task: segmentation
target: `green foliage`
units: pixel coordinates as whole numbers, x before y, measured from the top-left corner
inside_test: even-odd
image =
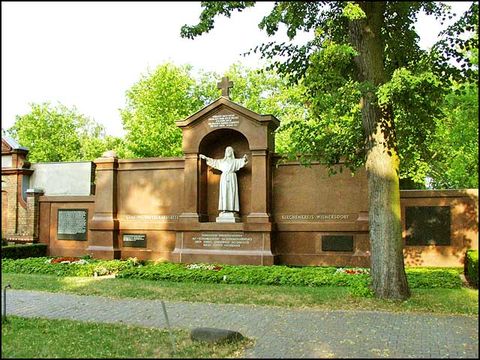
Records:
[[[462,270],[459,268],[414,268],[406,268],[407,279],[410,287],[420,289],[425,288],[443,288],[448,289],[459,288],[463,285],[459,276]]]
[[[241,11],[246,8],[253,6],[256,2],[248,1],[217,1],[213,2],[208,2],[201,4],[205,7],[205,11],[202,17],[202,21],[199,25],[190,27],[186,25],[182,27],[181,31],[182,37],[192,38],[202,33],[210,31],[213,27],[213,17],[218,14],[222,14],[229,17],[232,10],[236,10]]]
[[[47,258],[32,258],[19,260],[4,260],[2,264],[2,271],[9,273],[40,274],[63,276],[87,276],[115,274],[117,278],[122,278],[161,281],[233,284],[318,287],[331,286],[349,287],[352,295],[365,297],[372,296],[371,285],[371,279],[369,274],[347,274],[334,267],[294,267],[281,265],[269,266],[237,265],[215,265],[199,264],[192,266],[184,264],[164,262],[160,263],[146,262],[139,262],[135,259],[121,260],[93,260],[86,264],[49,264]],[[459,275],[462,269],[450,268],[406,268],[408,283],[413,288],[458,288],[462,285]]]
[[[46,256],[47,248],[47,244],[39,244],[17,245],[9,245],[3,246],[3,240],[2,242],[1,255],[2,259],[20,259],[34,257],[42,257]]]
[[[366,15],[364,11],[357,5],[359,4],[355,4],[352,2],[348,2],[344,8],[343,9],[343,15],[347,17],[348,19],[352,20],[356,20],[361,19],[366,17]]]
[[[356,281],[357,282],[351,284],[349,290],[350,290],[350,294],[354,297],[369,298],[373,298],[374,296],[374,292],[372,288],[371,278],[363,278]]]
[[[268,285],[309,286],[349,286],[357,283],[358,279],[366,278],[368,275],[358,275],[336,274],[336,268],[332,267],[306,267],[302,268],[282,266],[260,266],[242,265],[236,266],[222,265],[220,270],[189,269],[182,264],[166,263],[161,263],[123,271],[117,276],[121,278],[136,278],[148,280],[189,281],[195,282],[237,284]]]
[[[59,103],[55,107],[48,102],[40,104],[30,104],[31,110],[28,114],[17,116],[14,125],[6,131],[23,146],[29,149],[28,159],[32,162],[49,162],[91,160],[99,157],[110,145],[114,138],[105,136],[105,129],[93,120],[78,112],[75,107],[69,108]]]
[[[350,78],[352,68],[351,63],[356,52],[351,46],[338,44],[327,39],[321,45],[323,50],[311,55],[312,63],[305,76],[304,84],[307,90],[306,95],[309,106],[309,115],[307,120],[298,119],[282,126],[282,130],[287,128],[290,132],[292,146],[289,154],[291,158],[299,156],[302,162],[307,163],[312,160],[318,160],[329,166],[333,173],[333,165],[343,162],[352,170],[361,165],[364,157],[363,137],[360,103],[361,90],[358,83]],[[334,63],[336,71],[329,71]]]
[[[400,161],[400,179],[410,179],[419,188],[425,188],[425,179],[430,173],[430,165],[433,154],[431,145],[437,129],[438,119],[442,118],[442,101],[446,93],[445,86],[436,75],[429,70],[420,67],[415,69],[400,68],[394,71],[391,80],[378,89],[378,101],[381,106],[391,106],[394,114]]]
[[[430,52],[420,49],[414,25],[421,10],[442,21],[452,17],[449,5],[436,2],[385,2],[377,25],[381,27],[379,43],[383,44],[383,63],[374,66],[383,66],[386,77],[381,88],[374,87],[371,80],[356,72],[355,51],[351,43],[351,22],[367,20],[365,16],[375,16],[375,12],[366,4],[318,1],[314,2],[276,2],[271,12],[264,17],[258,26],[272,36],[284,25],[288,38],[293,39],[299,31],[314,31],[314,39],[300,45],[271,42],[257,46],[248,52],[260,53],[263,58],[272,59],[270,69],[274,68],[293,82],[301,81],[306,90],[305,103],[309,105],[307,115],[282,126],[279,133],[289,137],[288,146],[280,148],[292,158],[301,156],[300,160],[305,163],[316,160],[328,165],[333,172],[333,165],[342,163],[353,171],[365,162],[368,144],[361,113],[361,99],[367,92],[377,93],[379,108],[392,109],[394,117],[392,146],[398,147],[401,183],[416,188],[424,188],[426,177],[433,178],[433,187],[474,187],[478,182],[476,178],[478,146],[472,141],[478,137],[478,127],[472,129],[471,123],[476,121],[477,117],[453,112],[449,99],[443,100],[451,87],[452,78],[458,82],[471,81],[474,85],[478,76],[478,3],[473,3],[469,10],[458,21],[443,32],[441,39]],[[207,2],[202,4],[202,12],[197,26],[184,26],[181,33],[183,37],[193,38],[213,28],[214,17],[220,15],[229,16],[235,11],[254,4],[221,2],[214,4]],[[455,139],[461,139],[459,129],[468,134],[465,146],[459,146]],[[478,106],[469,106],[470,113],[478,111]],[[474,92],[470,103],[479,103]],[[456,59],[458,66],[451,65],[450,58]],[[461,173],[470,174],[462,181]],[[452,130],[452,124],[459,127]]]
[[[131,267],[137,266],[131,261],[109,260],[110,261],[94,260],[86,264],[70,263],[50,263],[51,258],[43,257],[31,258],[19,260],[3,259],[2,262],[2,271],[6,272],[30,274],[41,274],[61,276],[82,276],[87,277],[96,275],[100,276],[114,274]]]
[[[432,47],[432,57],[434,60],[434,67],[437,73],[441,74],[446,81],[454,80],[458,82],[469,82],[474,83],[478,88],[478,36],[479,6],[478,2],[472,2],[470,8],[452,25],[440,33],[441,39]]]
[[[207,104],[203,101],[210,102],[214,100],[210,93],[201,92],[191,74],[191,66],[185,66],[177,67],[169,62],[159,66],[152,72],[142,75],[141,79],[126,92],[127,104],[125,108],[120,111],[124,128],[127,132],[125,141],[128,149],[133,157],[168,157],[181,155],[181,129],[176,126],[175,121],[181,120],[197,111]]]
[[[194,76],[191,66],[177,67],[168,63],[158,67],[155,71],[144,76],[127,92],[128,104],[122,112],[122,119],[127,133],[125,142],[132,157],[179,156],[181,152],[181,131],[174,122],[184,119],[218,98],[221,94],[216,85],[221,76],[215,73],[201,71]],[[288,86],[288,80],[280,77],[273,71],[266,71],[259,69],[248,69],[239,64],[233,64],[225,74],[235,83],[230,95],[231,100],[253,111],[263,114],[273,114],[281,119],[283,124],[287,124],[291,121],[304,118],[306,111],[302,97],[304,89],[300,84],[295,86]],[[280,133],[277,140],[277,148],[279,152],[285,152],[289,147],[289,131]]]
[[[479,275],[478,260],[478,250],[468,250],[466,253],[465,260],[465,264],[464,273],[466,278],[470,284],[476,288],[478,288],[478,279]]]
[[[272,70],[258,69],[249,69],[238,63],[230,66],[225,75],[234,83],[230,96],[231,100],[251,110],[260,114],[272,114],[281,120],[281,127],[277,130],[276,139],[276,152],[284,154],[291,152],[292,144],[292,132],[289,128],[289,124],[306,119],[307,115],[307,109],[304,96],[305,90],[305,86],[301,83],[291,85],[288,77],[282,77]]]
[[[478,188],[478,138],[479,134],[478,121],[478,87],[470,82],[453,86],[451,91],[445,97],[441,108],[444,114],[436,120],[436,130],[431,138],[430,147],[432,155],[429,163],[430,171],[428,175],[432,178],[432,187],[437,188]]]

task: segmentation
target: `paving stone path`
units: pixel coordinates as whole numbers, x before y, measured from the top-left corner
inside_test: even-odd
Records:
[[[196,327],[215,327],[238,331],[244,335],[256,339],[256,345],[246,351],[245,357],[252,358],[375,358],[379,357],[412,358],[478,358],[478,317],[417,314],[403,314],[369,311],[329,311],[309,309],[294,309],[260,306],[180,302],[165,301],[170,322],[173,327],[188,329]],[[125,323],[147,327],[166,327],[160,300],[147,300],[127,299],[117,300],[101,297],[17,290],[7,290],[7,313],[28,317],[55,318],[114,323]]]

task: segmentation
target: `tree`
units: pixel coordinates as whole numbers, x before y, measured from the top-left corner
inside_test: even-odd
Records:
[[[432,155],[428,177],[432,179],[431,187],[436,188],[478,188],[478,106],[471,106],[478,102],[478,87],[470,83],[463,84],[457,84],[456,88],[464,91],[458,92],[453,89],[445,98],[442,108],[444,116],[437,120],[437,129],[430,144]]]
[[[174,122],[189,116],[220,97],[221,93],[217,86],[221,76],[213,72],[199,71],[195,74],[191,66],[185,65],[180,67],[167,63],[159,66],[152,72],[145,75],[127,91],[128,106],[122,111],[122,120],[127,131],[126,142],[128,148],[134,157],[179,156],[181,152],[181,131]],[[264,114],[274,114],[281,117],[286,123],[305,117],[305,108],[302,102],[302,94],[304,90],[301,85],[288,86],[288,82],[273,71],[267,71],[260,69],[249,69],[238,64],[232,64],[225,74],[235,83],[230,95],[232,100],[254,111]],[[282,152],[289,148],[288,131],[280,135],[277,148]]]
[[[430,144],[432,155],[429,176],[432,180],[432,188],[478,188],[478,138],[479,134],[478,125],[478,23],[473,16],[463,17],[456,23],[442,33],[447,36],[435,48],[445,48],[446,54],[453,56],[462,62],[474,65],[471,70],[474,80],[469,79],[463,82],[454,81],[449,91],[441,104],[443,116],[437,119],[437,129]],[[466,46],[462,43],[456,44],[454,35],[458,28],[469,27],[474,31],[472,36],[465,41],[473,44]],[[476,19],[478,21],[478,7]],[[472,8],[468,11],[476,11]]]
[[[166,63],[157,67],[154,71],[146,74],[126,92],[127,100],[127,107],[120,111],[124,128],[127,132],[125,141],[128,149],[134,157],[140,157],[177,156],[181,155],[181,130],[176,126],[175,121],[180,120],[196,112],[207,103],[214,100],[212,86],[197,87],[195,79],[190,74],[192,67],[187,65],[178,67],[170,63]],[[203,74],[206,79],[210,74]]]
[[[282,120],[282,130],[277,132],[276,137],[275,151],[279,153],[285,153],[292,152],[291,132],[287,125],[293,122],[305,120],[307,116],[307,111],[304,94],[306,90],[302,83],[294,84],[290,84],[288,78],[280,76],[274,70],[256,69],[249,69],[238,63],[230,66],[225,75],[232,81],[234,85],[230,93],[231,100],[251,110],[260,114],[272,114]]]
[[[305,79],[313,117],[304,122],[293,125],[293,133],[307,145],[308,154],[330,165],[337,164],[344,155],[347,166],[354,168],[363,162],[367,171],[369,199],[369,228],[371,244],[371,270],[374,294],[378,297],[392,299],[407,299],[410,294],[404,270],[401,229],[399,183],[400,163],[399,143],[396,122],[398,112],[408,104],[410,92],[405,93],[404,102],[392,97],[412,75],[421,75],[427,87],[438,90],[439,77],[458,76],[471,76],[468,62],[459,72],[440,57],[448,47],[439,48],[433,56],[435,61],[419,48],[417,35],[412,27],[420,10],[440,18],[450,15],[446,7],[441,4],[427,2],[276,2],[271,13],[264,17],[259,26],[271,35],[277,32],[281,23],[287,26],[287,34],[291,40],[299,30],[316,30],[314,39],[303,45],[267,43],[255,48],[263,57],[272,58],[281,55],[286,56],[286,60],[277,60],[272,64],[278,71],[289,74],[293,80]],[[204,2],[198,25],[182,27],[181,36],[192,38],[212,29],[214,25],[214,17],[219,14],[230,16],[233,11],[253,6],[256,2]],[[418,137],[409,130],[412,126],[403,127],[418,143],[432,129],[433,117],[424,117],[425,122],[415,121]],[[437,65],[439,76],[424,74],[432,63]],[[478,5],[472,4],[471,18],[478,17]],[[458,40],[457,33],[464,29],[459,25],[459,30],[450,32],[451,39]],[[321,134],[324,129],[333,138],[328,141]],[[355,121],[359,112],[361,122]],[[316,146],[328,144],[327,149]],[[468,48],[471,44],[459,41]],[[339,146],[332,140],[339,139]]]
[[[6,131],[23,146],[29,148],[28,160],[32,162],[49,162],[91,160],[99,157],[107,148],[113,137],[105,137],[105,129],[93,120],[78,112],[75,107],[69,108],[59,103],[55,107],[47,102],[40,104],[32,103],[30,112],[24,115],[17,116],[14,125]]]

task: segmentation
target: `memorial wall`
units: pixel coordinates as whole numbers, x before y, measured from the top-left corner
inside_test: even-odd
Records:
[[[275,152],[275,131],[280,121],[273,116],[257,114],[229,100],[228,89],[222,89],[223,96],[191,116],[176,123],[183,131],[182,158],[119,159],[111,150],[98,158],[91,167],[73,163],[30,166],[25,160],[27,149],[2,141],[2,157],[6,157],[8,168],[2,167],[2,217],[9,225],[2,228],[2,233],[18,241],[38,241],[49,244],[49,255],[80,256],[88,254],[94,257],[110,259],[134,257],[142,259],[192,263],[198,262],[265,265],[280,264],[298,265],[369,266],[370,256],[367,179],[364,169],[359,169],[354,176],[347,169],[329,177],[327,168],[317,163],[307,167],[295,162],[284,162]],[[478,249],[478,190],[402,190],[401,205],[405,263],[410,266],[462,266],[466,249]],[[29,189],[23,199],[24,177],[36,172],[40,172],[32,177],[46,189]]]
[[[39,242],[49,244],[49,254],[52,256],[79,256],[86,255],[86,251],[90,237],[89,227],[89,223],[92,219],[95,200],[95,196],[91,195],[87,196],[40,196],[39,201]]]

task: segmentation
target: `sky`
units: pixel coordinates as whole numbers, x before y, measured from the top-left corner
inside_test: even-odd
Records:
[[[15,116],[30,112],[30,103],[59,102],[69,107],[75,106],[78,111],[104,126],[108,135],[124,136],[119,109],[125,107],[125,92],[146,73],[167,60],[177,65],[190,64],[197,70],[214,71],[222,75],[234,62],[241,62],[250,67],[260,67],[262,62],[256,54],[244,58],[241,54],[264,42],[275,40],[282,41],[288,40],[284,31],[272,38],[259,29],[257,25],[273,6],[273,2],[259,2],[255,7],[233,14],[231,18],[217,17],[214,30],[193,40],[180,38],[180,29],[183,24],[196,25],[201,9],[200,2],[1,2],[2,91],[1,104],[1,120],[3,130],[11,127],[15,121]],[[435,42],[438,34],[448,23],[442,26],[431,17],[421,15],[416,26],[420,37],[420,46],[427,49]],[[450,2],[455,13],[460,14],[468,8],[471,2]],[[299,42],[309,38],[309,34],[299,34]]]

